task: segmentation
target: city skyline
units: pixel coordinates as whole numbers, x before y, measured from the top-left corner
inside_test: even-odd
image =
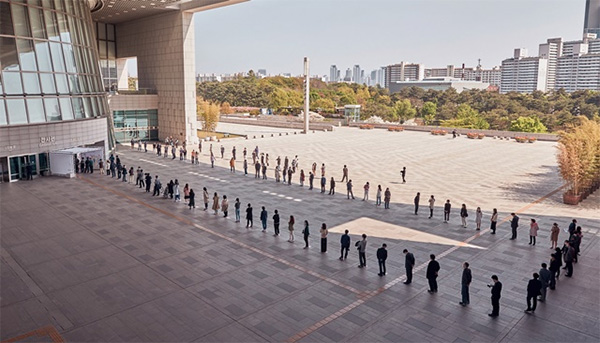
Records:
[[[581,39],[584,19],[585,0],[551,1],[459,1],[377,1],[376,6],[362,1],[346,1],[343,8],[340,1],[287,1],[257,0],[213,11],[208,16],[201,12],[195,16],[197,52],[196,57],[196,72],[200,74],[223,74],[263,69],[272,75],[284,73],[301,74],[303,55],[311,57],[311,74],[328,75],[330,66],[335,63],[341,71],[358,64],[367,73],[382,66],[401,62],[421,63],[428,67],[443,67],[450,64],[476,66],[479,58],[486,69],[497,66],[510,55],[514,48],[521,47],[534,51],[540,41],[550,37],[561,37],[566,40]],[[336,15],[308,16],[306,30],[298,29],[288,15],[298,18],[315,12],[332,13]],[[355,13],[361,13],[365,29],[357,28]],[[205,34],[212,31],[218,26],[217,34]],[[311,40],[305,45],[296,43],[304,40]],[[474,42],[491,42],[494,44],[474,44]],[[335,44],[335,49],[328,48],[330,43]],[[468,20],[458,20],[459,14]],[[425,26],[421,24],[425,19],[429,25]],[[329,24],[316,27],[320,22]],[[536,10],[540,15],[531,16]],[[378,14],[370,15],[376,9]]]

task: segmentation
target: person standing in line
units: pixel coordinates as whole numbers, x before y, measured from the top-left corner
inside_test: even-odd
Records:
[[[317,175],[316,174],[317,163],[315,162],[313,162],[312,167],[312,171],[313,175]]]
[[[204,207],[204,211],[207,211],[209,202],[209,194],[206,187],[203,187],[203,195]]]
[[[417,215],[418,215],[419,204],[420,200],[420,192],[417,192],[417,193],[414,199],[414,214]]]
[[[526,297],[527,305],[527,309],[523,312],[530,314],[535,312],[537,305],[537,297],[541,294],[542,284],[539,279],[539,273],[533,273],[533,279],[529,280],[527,287],[527,299]]]
[[[385,191],[384,194],[384,207],[385,209],[389,209],[390,207],[391,196],[391,192],[388,187]]]
[[[499,315],[502,284],[499,280],[497,275],[492,275],[491,278],[494,283],[487,286],[491,288],[491,296],[492,312],[487,315],[493,317],[498,317]]]
[[[444,205],[444,223],[448,223],[450,216],[451,208],[451,204],[449,199],[447,199],[447,201]]]
[[[326,184],[326,180],[325,176],[322,176],[321,179],[321,193],[325,193]]]
[[[560,275],[560,270],[563,265],[563,252],[561,248],[555,248],[555,252],[551,255],[554,256],[557,262],[559,268],[556,274],[556,279],[558,282]],[[566,266],[565,268],[562,269],[566,269]]]
[[[240,198],[236,198],[234,205],[235,215],[235,222],[238,223],[239,223],[241,218],[240,213],[241,203],[239,199]]]
[[[321,240],[321,253],[326,253],[327,251],[327,239],[328,231],[325,223],[323,223],[320,230]]]
[[[122,168],[122,182],[127,182],[127,177],[128,171],[125,165],[123,165]]]
[[[349,249],[351,241],[348,230],[345,230],[345,233],[341,236],[340,240],[341,248],[341,254],[339,260],[343,260],[347,259]]]
[[[266,180],[267,178],[267,166],[266,164],[262,164],[261,166],[262,170],[262,179]]]
[[[224,157],[224,155],[225,149],[223,145],[221,145],[220,149],[221,155],[222,160]]]
[[[577,225],[577,220],[575,219],[573,219],[571,223],[569,225],[568,229],[569,235],[569,239],[575,232]]]
[[[195,194],[193,190],[194,189],[190,189],[189,194],[189,199],[188,206],[190,210],[193,208],[195,209]]]
[[[496,227],[498,219],[498,213],[496,208],[494,208],[493,211],[491,218],[491,222],[490,226],[491,234],[495,234],[496,230]]]
[[[230,166],[230,171],[231,173],[235,173],[235,159],[232,157],[229,162]]]
[[[256,161],[254,165],[255,167],[255,178],[260,178],[260,174],[261,166],[259,161]]]
[[[556,284],[557,274],[560,274],[560,263],[557,259],[555,255],[556,254],[551,254],[550,264],[549,269],[551,275],[550,276],[549,288],[554,291]]]
[[[303,187],[304,186],[305,176],[303,168],[300,172],[300,187]]]
[[[575,252],[573,248],[570,244],[568,240],[565,240],[563,250],[565,265],[564,270],[566,267],[567,273],[564,275],[567,277],[572,277],[573,273],[573,266],[574,256]]]
[[[557,248],[557,244],[560,231],[560,229],[557,223],[554,223],[551,229],[551,233],[550,237],[551,243],[551,248],[549,249],[555,249]]]
[[[365,201],[369,199],[369,192],[370,186],[369,182],[365,182],[367,183],[362,187],[364,188],[364,192],[363,201]]]
[[[179,183],[177,178],[174,183],[173,190],[174,190],[175,202],[179,202],[181,201],[180,198],[181,198],[180,196]]]
[[[538,224],[537,224],[535,219],[532,218],[531,221],[530,226],[529,239],[530,237],[529,244],[530,245],[535,245],[536,243],[537,231],[538,233],[539,228]]]
[[[132,180],[134,175],[134,170],[132,166],[129,170],[129,174],[128,183],[132,184]]]
[[[280,165],[276,165],[275,170],[275,180],[278,184],[280,181],[281,176],[280,173]]]
[[[288,168],[288,185],[291,185],[292,181],[292,176],[293,172],[292,168]]]
[[[439,263],[435,260],[435,256],[434,254],[430,254],[430,260],[427,267],[426,273],[426,277],[428,281],[429,285],[429,289],[428,291],[430,294],[437,293],[438,289],[437,281],[438,273],[440,269],[440,267]]]
[[[280,232],[279,228],[280,224],[280,217],[277,210],[274,211],[274,216],[272,217],[273,221],[274,229],[274,236],[279,236]]]
[[[353,180],[349,180],[346,185],[347,187],[347,197],[349,200],[351,196],[353,200],[354,199],[355,199],[353,195],[352,186],[353,188],[352,181]]]
[[[510,222],[512,234],[512,238],[511,236],[510,240],[515,240],[517,237],[517,230],[518,226],[519,218],[515,213],[511,213],[512,218]]]
[[[321,170],[321,176],[324,177],[325,177],[326,170],[325,165],[326,164],[322,163]]]
[[[313,172],[309,172],[309,190],[312,190],[313,188],[314,178],[314,174]]]
[[[329,195],[334,195],[335,193],[335,187],[336,183],[333,176],[332,178],[331,176],[330,182],[330,186]]]
[[[262,209],[260,213],[260,218],[262,226],[262,232],[266,232],[267,227],[267,223],[268,213],[266,210],[265,206],[262,206]]]
[[[162,184],[161,186],[161,180],[160,182],[159,178],[157,174],[155,177],[154,185],[154,189],[153,196],[159,196]]]
[[[253,225],[253,216],[252,214],[253,210],[250,203],[249,203],[246,209],[246,216],[247,224],[246,228],[251,228]]]
[[[283,175],[283,182],[284,184],[288,181],[286,181],[288,172],[288,168],[287,165],[284,165],[283,170],[282,177]]]
[[[387,245],[385,243],[377,250],[376,255],[378,260],[379,270],[379,274],[377,274],[381,277],[386,275],[386,262],[388,254],[386,249]]]
[[[433,213],[435,201],[434,195],[431,195],[430,199],[428,200],[429,204],[430,216],[427,218],[431,219],[433,215]]]
[[[406,249],[404,249],[403,252],[405,255],[405,266],[407,278],[404,284],[409,285],[412,281],[413,273],[413,269],[415,265],[415,258],[413,254],[411,253]]]
[[[349,180],[348,177],[348,169],[346,165],[344,165],[343,170],[343,176],[341,180],[339,181],[341,182],[347,181],[346,182]]]
[[[480,230],[481,229],[481,225],[482,219],[483,214],[480,207],[477,207],[476,212],[475,223],[476,221],[476,230]]]
[[[247,175],[248,173],[248,163],[246,159],[244,159],[243,163],[244,175]]]
[[[462,225],[465,229],[467,226],[467,220],[468,214],[467,209],[465,204],[462,204],[460,212],[461,219]]]
[[[293,215],[290,215],[290,217],[288,223],[289,237],[288,242],[293,243],[294,241],[294,236],[293,231],[294,233],[294,228],[295,220]]]
[[[402,179],[402,183],[406,183],[405,179],[406,173],[406,167],[403,167],[403,168],[400,173],[401,173]]]
[[[305,220],[304,223],[304,228],[302,231],[303,236],[305,244],[304,250],[305,249],[309,248],[309,239],[310,233],[309,228],[309,224],[307,220]]]
[[[357,267],[361,268],[366,267],[366,252],[367,240],[367,236],[366,234],[362,234],[362,240],[356,242],[357,250],[358,248],[359,258],[359,266]]]
[[[550,270],[547,269],[547,264],[542,262],[541,267],[541,268],[539,272],[541,285],[542,285],[540,297],[538,300],[542,302],[545,302],[547,292],[547,288],[548,288],[551,282],[552,276]]]
[[[376,206],[380,206],[382,202],[382,190],[381,185],[379,185],[377,186],[376,199]]]
[[[236,148],[237,147],[233,146],[232,151],[232,156],[235,161],[236,159]]]
[[[150,175],[150,173],[146,173],[145,179],[146,185],[145,184],[146,190],[146,192],[149,193],[150,191],[152,179]]]
[[[226,195],[224,195],[221,204],[221,210],[223,211],[224,215],[223,217],[226,218],[228,215],[228,200]]]
[[[469,305],[470,301],[469,289],[471,281],[472,281],[472,274],[468,262],[464,262],[463,265],[463,270],[461,280],[461,292],[462,300],[459,304],[463,306],[463,307]]]
[[[101,158],[99,161],[99,165],[100,175],[104,175],[105,173],[104,167],[104,163]]]
[[[215,192],[213,198],[213,204],[212,208],[214,211],[214,215],[217,215],[220,208],[220,200],[218,195],[217,192]]]
[[[243,152],[243,158],[246,159],[247,155],[247,149],[248,148],[244,147]]]
[[[143,189],[145,186],[145,175],[142,168],[141,170],[140,168],[140,173],[139,188]]]
[[[214,154],[211,152],[210,156],[211,168],[214,168],[215,158]]]

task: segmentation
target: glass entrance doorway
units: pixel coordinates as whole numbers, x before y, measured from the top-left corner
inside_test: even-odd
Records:
[[[9,157],[10,181],[25,180],[33,178],[34,175],[37,175],[36,155],[27,155],[23,156]]]

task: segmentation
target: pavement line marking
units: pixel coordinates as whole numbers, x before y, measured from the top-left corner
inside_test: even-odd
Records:
[[[65,342],[64,338],[60,335],[54,326],[46,326],[41,328],[40,328],[18,336],[2,341],[2,343],[14,342],[18,342],[35,336],[39,338],[47,336],[51,338],[53,343],[61,343]]]
[[[396,278],[377,289],[359,294],[359,299],[353,302],[318,322],[288,338],[285,342],[290,343],[294,343],[311,334],[322,326],[326,325],[364,303],[368,300],[401,282],[407,278],[405,274]],[[527,210],[558,192],[567,186],[564,185],[530,203],[515,212],[517,215]],[[461,246],[454,246],[435,256],[437,261],[438,260],[459,249]],[[482,230],[461,242],[466,244],[481,236],[484,233],[488,232],[490,229],[482,229]],[[425,268],[429,262],[427,261],[414,268],[413,271],[419,271]],[[502,219],[498,224],[506,222],[510,219],[510,215]]]
[[[337,286],[341,287],[355,294],[360,294],[365,293],[336,280],[320,274],[311,270],[283,259],[245,243],[235,240],[235,239],[218,232],[199,225],[188,219],[176,215],[172,213],[154,206],[131,196],[107,187],[90,180],[86,177],[78,176],[78,178],[90,184],[103,189],[130,200],[138,203],[163,214],[173,218],[181,222],[195,227],[201,230],[221,238],[237,245],[243,248],[253,251],[266,257],[313,276]]]
[[[141,159],[140,157],[139,161],[142,161],[157,165],[165,167],[167,167],[167,165],[166,165],[152,161],[144,159]]]

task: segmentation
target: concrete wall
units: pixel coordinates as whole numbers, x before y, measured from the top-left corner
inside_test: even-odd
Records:
[[[107,150],[108,135],[107,121],[107,117],[95,118],[72,121],[61,121],[50,123],[24,125],[20,126],[0,127],[0,157],[34,154],[85,145],[91,145],[97,142],[105,141],[105,153]]]
[[[117,58],[137,57],[138,71],[138,82],[139,88],[157,89],[158,99],[159,137],[162,141],[167,136],[197,144],[196,128],[197,130],[195,76],[195,58],[193,13],[186,13],[177,11],[118,24],[116,28],[117,40]]]
[[[134,94],[130,95],[108,95],[108,101],[111,112],[118,110],[137,110],[154,109],[158,109],[159,103],[159,99],[158,95],[153,94],[149,95],[139,95]]]
[[[294,122],[278,120],[264,120],[252,118],[244,118],[228,117],[220,116],[220,122],[237,124],[250,125],[263,126],[270,127],[274,127],[303,130],[304,126],[303,122]],[[322,123],[309,123],[309,130],[322,131],[333,131],[334,126],[330,124]]]

